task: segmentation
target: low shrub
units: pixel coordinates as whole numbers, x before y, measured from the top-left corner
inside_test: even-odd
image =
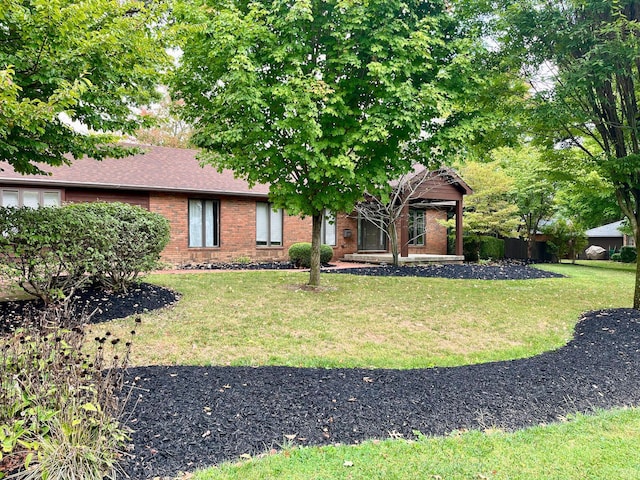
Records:
[[[495,237],[487,236],[479,236],[479,259],[487,260],[490,259],[498,260],[499,259],[503,259],[505,255],[505,244],[504,240]]]
[[[500,259],[504,258],[505,252],[505,247],[504,240],[495,237],[487,236],[477,236],[473,235],[464,237],[463,242],[463,251],[466,261],[473,261],[493,259]]]
[[[617,262],[621,262],[621,253],[618,252],[616,253],[611,254],[610,259],[613,261]]]
[[[0,466],[7,465],[14,472],[10,478],[27,479],[66,479],[75,478],[90,479],[115,478],[120,454],[127,439],[127,431],[119,422],[123,406],[118,397],[122,385],[124,368],[127,367],[131,342],[125,343],[107,336],[95,339],[95,354],[87,354],[82,350],[85,343],[85,331],[81,328],[65,329],[47,326],[68,323],[58,318],[50,318],[60,314],[60,310],[48,309],[37,322],[40,326],[20,330],[0,340]]]
[[[294,243],[289,249],[288,252],[290,260],[296,267],[310,268],[311,260],[311,243],[307,242]],[[321,264],[327,264],[333,256],[333,249],[330,245],[322,244],[320,250],[320,260]]]
[[[102,253],[94,256],[95,262],[92,269],[92,274],[101,285],[115,291],[126,291],[130,285],[136,281],[140,274],[148,272],[156,268],[162,251],[169,241],[170,229],[168,221],[161,215],[136,206],[118,202],[98,202],[68,205],[64,208],[76,211],[89,218],[96,216],[101,219],[104,235],[100,242]]]
[[[99,218],[86,216],[65,208],[46,207],[37,209],[25,208],[0,208],[0,231],[4,232],[0,237],[0,261],[3,275],[14,281],[27,293],[41,299],[46,304],[61,301],[91,280],[85,273],[91,272],[96,261],[93,255],[100,255],[103,247],[99,240],[103,237],[103,229]]]
[[[637,252],[636,247],[630,246],[623,246],[620,250],[620,261],[624,263],[634,263],[637,259]]]
[[[477,262],[479,259],[479,248],[480,242],[478,236],[465,236],[463,239],[463,253],[466,261]]]
[[[0,208],[0,231],[5,232],[0,238],[0,257],[1,273],[11,281],[15,281],[23,290],[49,304],[56,302],[63,303],[79,288],[96,279],[103,287],[118,291],[126,291],[129,285],[136,281],[140,274],[154,269],[169,238],[169,224],[165,218],[136,206],[120,203],[83,203],[56,207],[34,209],[28,208]]]

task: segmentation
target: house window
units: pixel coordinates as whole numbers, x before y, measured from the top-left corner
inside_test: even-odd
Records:
[[[409,209],[409,219],[408,223],[409,233],[408,237],[409,239],[409,245],[418,246],[425,246],[425,210],[421,209]]]
[[[6,207],[29,207],[34,208],[54,206],[61,206],[61,192],[56,190],[29,189],[15,188],[4,188],[0,190],[0,205]]]
[[[200,248],[219,246],[219,202],[215,200],[197,199],[189,199],[188,211],[189,223],[189,247]]]
[[[336,244],[336,219],[334,214],[326,210],[325,210],[323,214],[323,219],[321,229],[321,242],[328,245],[335,246]]]
[[[283,209],[273,210],[271,203],[258,202],[256,206],[256,246],[282,246]]]

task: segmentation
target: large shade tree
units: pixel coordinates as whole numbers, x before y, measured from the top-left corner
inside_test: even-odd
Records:
[[[633,228],[636,244],[640,243],[640,140],[638,98],[640,94],[640,0],[565,0],[554,2],[531,0],[504,0],[502,13],[504,52],[521,63],[523,73],[527,74],[533,88],[530,111],[537,137],[552,151],[565,149],[579,150],[584,162],[592,163],[613,186],[619,205]],[[633,308],[640,308],[640,262],[638,262]]]
[[[131,108],[151,102],[156,96],[155,88],[162,72],[170,63],[159,37],[165,7],[160,0],[95,0],[84,2],[69,0],[0,0],[0,160],[9,162],[18,172],[35,174],[43,164],[59,165],[68,161],[67,153],[76,158],[86,154],[96,158],[125,155],[126,149],[113,144],[115,138],[110,132],[131,133],[140,126],[144,120],[134,114]]]
[[[286,208],[290,214],[312,217],[312,263],[309,285],[319,285],[319,247],[323,211],[350,211],[365,193],[388,195],[389,180],[408,172],[415,161],[429,162],[436,133],[455,115],[457,99],[453,92],[462,92],[471,79],[477,79],[478,64],[473,62],[473,43],[463,38],[463,30],[441,0],[298,0],[216,1],[199,0],[197,9],[191,1],[175,8],[179,23],[191,25],[185,33],[181,63],[171,82],[173,97],[186,100],[185,119],[194,126],[193,143],[204,150],[199,158],[220,168],[229,168],[250,183],[269,183],[272,206]]]

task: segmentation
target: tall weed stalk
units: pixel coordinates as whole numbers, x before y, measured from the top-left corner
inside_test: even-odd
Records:
[[[131,341],[122,342],[108,333],[92,340],[94,348],[86,348],[90,343],[83,325],[79,323],[70,328],[60,327],[71,323],[65,316],[66,309],[48,309],[35,321],[25,321],[29,326],[1,339],[0,372],[0,480],[10,473],[9,478],[30,480],[43,479],[92,479],[115,478],[121,451],[127,439],[127,431],[119,422],[124,406],[119,396],[131,349]]]

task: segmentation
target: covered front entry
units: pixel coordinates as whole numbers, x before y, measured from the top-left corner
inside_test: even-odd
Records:
[[[358,251],[377,252],[384,252],[387,250],[386,243],[386,236],[383,230],[381,230],[378,226],[371,222],[362,218],[358,218]]]

